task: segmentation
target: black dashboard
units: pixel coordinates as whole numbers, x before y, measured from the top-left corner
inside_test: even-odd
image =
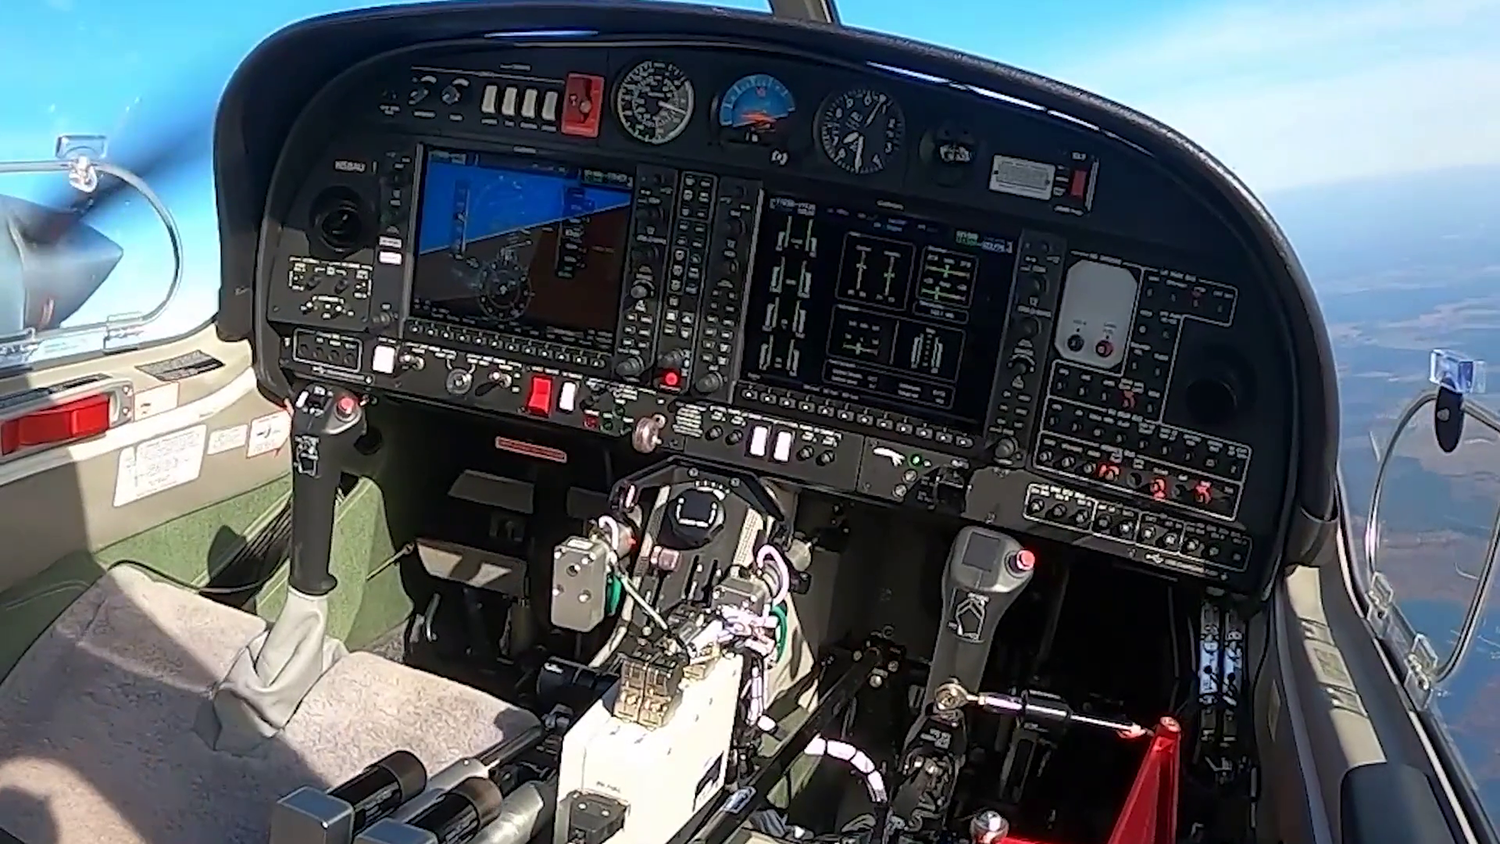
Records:
[[[217,158],[226,277],[255,280],[225,285],[225,313],[241,308],[265,389],[285,397],[290,379],[315,379],[629,441],[639,450],[725,465],[830,491],[949,512],[965,519],[1078,544],[1245,594],[1263,594],[1277,565],[1332,513],[1318,486],[1332,481],[1327,339],[1293,257],[1268,218],[1207,159],[1173,161],[1179,139],[1106,127],[1100,103],[1076,91],[1077,109],[1037,105],[1071,89],[891,39],[714,10],[633,3],[394,8],[314,20],[273,38],[243,66],[220,109]],[[314,80],[278,88],[276,62],[326,65]],[[495,35],[549,18],[574,20],[567,33]]]

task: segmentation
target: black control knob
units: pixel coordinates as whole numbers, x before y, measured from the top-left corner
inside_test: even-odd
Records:
[[[637,301],[651,298],[654,291],[654,287],[650,282],[638,280],[631,284],[629,290],[629,294],[632,299]]]
[[[724,386],[725,381],[723,377],[720,373],[711,371],[702,375],[694,381],[693,387],[695,392],[706,395],[714,393]]]
[[[617,361],[614,367],[615,374],[623,378],[632,378],[640,376],[645,370],[645,363],[639,356],[629,355]]]
[[[1034,368],[1034,363],[1032,358],[1022,355],[1017,355],[1009,359],[1007,366],[1010,373],[1015,376],[1023,376],[1030,373]]]
[[[688,360],[688,351],[681,349],[674,349],[664,352],[657,360],[657,369],[664,371],[681,372]]]
[[[695,487],[680,492],[668,505],[664,518],[665,526],[673,541],[672,545],[683,550],[703,547],[713,540],[723,529],[725,518],[724,508],[719,496],[712,491]]]
[[[996,444],[993,451],[995,457],[1000,460],[1006,460],[1015,455],[1018,448],[1016,441],[1010,437],[1002,437]]]
[[[1040,323],[1035,319],[1030,317],[1026,317],[1016,322],[1015,327],[1020,337],[1025,338],[1035,338],[1040,332],[1041,328]]]

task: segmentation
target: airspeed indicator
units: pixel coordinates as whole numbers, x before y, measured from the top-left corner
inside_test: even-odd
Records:
[[[691,122],[694,105],[694,89],[691,81],[683,70],[674,64],[663,61],[645,61],[636,65],[622,78],[616,91],[615,108],[622,126],[629,135],[639,141],[653,145],[665,144],[679,136]]]

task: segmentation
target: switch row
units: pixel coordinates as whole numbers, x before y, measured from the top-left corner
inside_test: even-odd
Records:
[[[502,89],[499,85],[491,84],[485,87],[481,103],[481,111],[487,115],[498,115],[509,118],[518,117],[529,120],[539,119],[552,124],[557,121],[560,93],[554,90],[543,91],[533,88],[522,89],[516,86],[507,86]]]

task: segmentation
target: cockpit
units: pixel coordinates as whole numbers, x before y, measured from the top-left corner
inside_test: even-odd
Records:
[[[120,752],[146,774],[125,789],[160,796],[173,811],[132,812],[93,788],[77,801],[92,818],[56,841],[267,840],[277,844],[779,844],[786,841],[1159,844],[1337,840],[1369,844],[1380,793],[1409,806],[1402,829],[1437,829],[1405,774],[1363,774],[1351,797],[1339,839],[1318,836],[1326,805],[1287,808],[1319,775],[1263,801],[1267,778],[1297,770],[1310,729],[1282,672],[1300,664],[1285,639],[1291,572],[1343,590],[1339,396],[1328,330],[1293,246],[1250,189],[1195,143],[1141,113],[1048,78],[945,49],[830,24],[811,0],[801,20],[679,4],[526,2],[403,6],[318,17],[276,32],[241,62],[218,104],[213,148],[221,285],[215,342],[245,347],[243,389],[213,414],[252,404],[263,413],[237,431],[197,428],[171,452],[282,460],[274,505],[229,559],[251,582],[182,584],[141,567],[111,566],[16,663],[5,684],[61,683],[106,617],[137,630],[108,671],[139,660],[182,697],[141,692],[149,741]],[[101,719],[97,686],[80,680],[79,705],[12,713],[50,746],[104,738],[68,725]],[[173,798],[150,759],[191,767],[211,800]],[[126,506],[175,486],[133,468]],[[86,178],[95,162],[75,153],[53,167]],[[0,796],[19,775],[0,762]],[[1338,611],[1366,622],[1346,594]]]

